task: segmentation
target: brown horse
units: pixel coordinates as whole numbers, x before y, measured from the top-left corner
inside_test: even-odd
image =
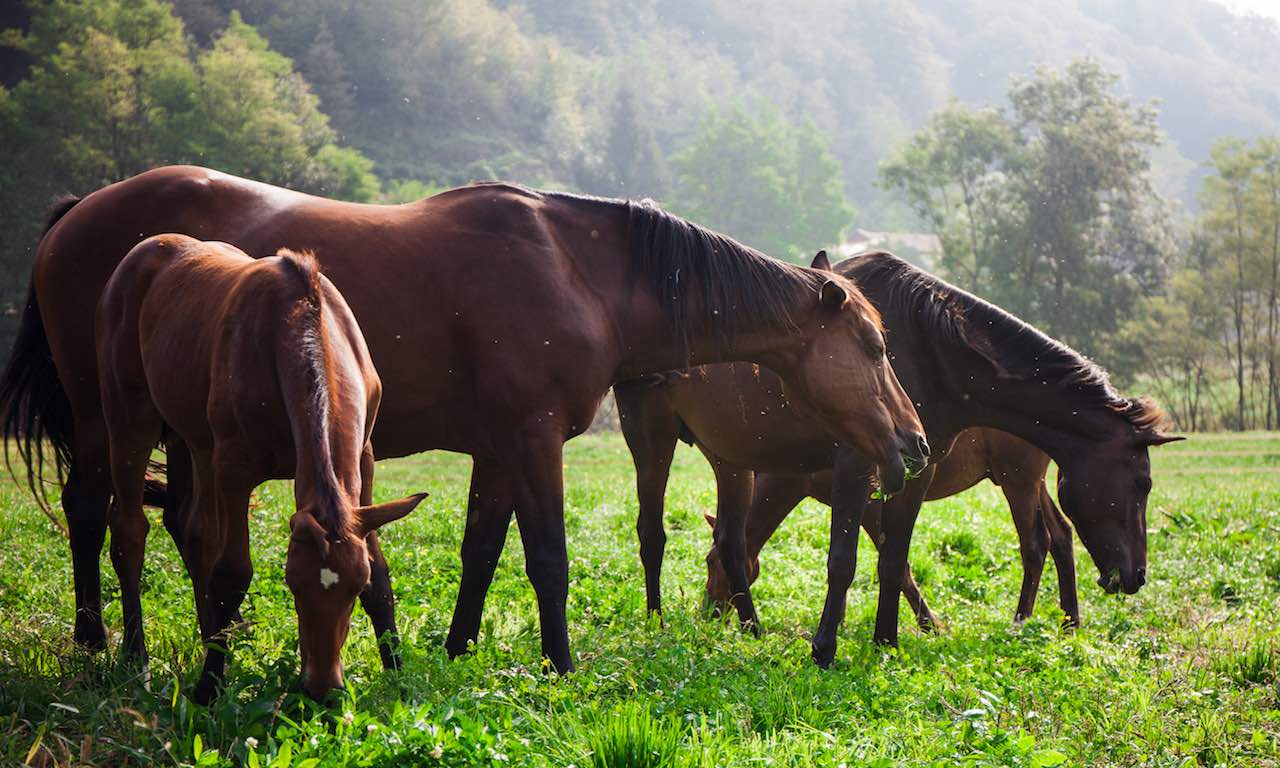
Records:
[[[456,189],[404,206],[359,205],[322,199],[196,167],[166,167],[107,187],[60,211],[37,248],[29,301],[12,357],[0,384],[0,412],[7,435],[20,437],[32,483],[40,477],[39,439],[52,442],[60,470],[69,470],[61,498],[70,530],[76,585],[76,638],[92,648],[104,645],[98,562],[110,492],[91,313],[112,270],[140,237],[172,231],[225,241],[258,256],[283,246],[314,251],[359,321],[386,392],[372,442],[380,459],[440,448],[471,454],[474,460],[458,599],[446,645],[451,656],[463,653],[478,636],[483,605],[513,513],[520,525],[528,575],[538,596],[543,652],[556,670],[572,670],[565,613],[569,577],[563,518],[562,444],[588,427],[600,400],[614,381],[703,362],[753,359],[781,374],[792,396],[820,415],[834,435],[876,462],[890,487],[903,483],[906,460],[922,461],[927,447],[917,418],[884,357],[878,315],[849,280],[826,272],[789,266],[649,205],[485,184]],[[361,599],[380,638],[395,637],[386,564],[371,538],[372,582]],[[189,456],[180,441],[170,441],[166,525],[173,533],[190,490]],[[745,595],[744,530],[721,553]],[[396,662],[389,643],[383,643],[383,663]]]
[[[269,478],[295,478],[296,513],[292,516],[285,579],[295,598],[305,690],[316,698],[343,683],[340,656],[356,598],[371,581],[367,536],[382,525],[410,513],[426,494],[371,506],[374,460],[370,438],[381,399],[381,386],[356,320],[340,294],[320,273],[313,257],[281,250],[277,257],[255,260],[231,246],[169,233],[144,240],[125,257],[103,290],[96,322],[97,356],[115,499],[109,520],[113,561],[122,586],[126,652],[145,660],[139,587],[148,524],[142,508],[148,460],[164,429],[173,430],[191,453],[197,492],[181,536],[181,551],[193,583],[206,659],[194,698],[208,702],[225,669],[224,632],[235,619],[252,576],[247,526],[250,492]]]
[[[1111,387],[1104,372],[1078,354],[1007,313],[888,254],[876,252],[845,260],[836,271],[854,280],[883,314],[890,357],[925,424],[931,444],[948,448],[962,429],[985,425],[1020,437],[1049,454],[1059,465],[1059,499],[1100,572],[1099,584],[1106,590],[1136,592],[1146,579],[1146,500],[1151,487],[1148,447],[1177,439],[1161,432],[1166,417],[1150,400],[1123,398]],[[826,426],[794,408],[772,376],[736,368],[735,385],[699,402],[714,402],[714,409],[681,409],[678,419],[668,406],[628,419],[627,402],[644,381],[615,386],[626,435],[637,464],[641,547],[653,606],[661,560],[661,505],[671,453],[682,423],[705,445],[713,446],[720,515],[751,503],[754,471],[807,473],[835,467],[827,600],[814,642],[814,659],[825,666],[835,655],[835,632],[843,616],[846,592],[854,574],[858,530],[870,483],[870,469],[849,452],[835,452]],[[936,468],[932,465],[884,505],[881,556],[878,564],[880,592],[874,640],[892,645],[897,643],[898,603],[913,525]],[[830,270],[825,253],[820,253],[813,266]]]
[[[1057,507],[1044,481],[1050,459],[1045,453],[1019,438],[993,429],[975,428],[961,431],[947,456],[939,462],[924,500],[931,501],[951,497],[989,478],[1006,496],[1019,541],[1024,576],[1013,620],[1019,624],[1032,615],[1047,554],[1053,557],[1058,578],[1059,600],[1067,626],[1079,626],[1079,614],[1071,527]],[[797,503],[810,496],[831,507],[831,471],[809,474],[757,473],[747,523],[748,573],[753,582],[759,573],[759,552]],[[921,594],[908,565],[901,590],[923,630],[930,631],[939,623]],[[708,576],[706,590],[708,599],[718,605],[729,603],[729,586],[715,546],[707,554]],[[871,500],[860,521],[872,544],[879,547],[882,533],[882,502]],[[716,520],[708,515],[713,528]]]

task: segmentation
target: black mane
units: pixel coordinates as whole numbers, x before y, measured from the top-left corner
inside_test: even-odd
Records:
[[[993,365],[999,375],[1021,381],[1053,381],[1062,392],[1079,399],[1084,405],[1104,407],[1127,419],[1139,432],[1162,429],[1168,418],[1155,403],[1146,398],[1127,399],[1114,389],[1105,370],[1074,350],[1009,313],[930,274],[884,251],[857,255],[837,265],[837,271],[854,280],[863,291],[874,297],[884,313],[900,313],[916,320],[949,343],[967,346]]]
[[[796,322],[791,311],[798,289],[812,290],[816,296],[827,276],[774,259],[731,238],[660,209],[652,200],[632,201],[558,193],[543,193],[552,198],[611,206],[625,210],[632,273],[651,284],[664,308],[669,312],[675,332],[687,357],[692,336],[705,333],[723,344],[732,340],[734,334],[750,324],[751,328],[767,327],[787,334],[796,330]],[[849,291],[856,301],[862,300],[855,290]]]

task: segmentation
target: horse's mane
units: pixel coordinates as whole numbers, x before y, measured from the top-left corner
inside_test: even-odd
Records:
[[[348,534],[352,521],[345,515],[346,505],[342,499],[332,464],[332,454],[329,440],[330,396],[330,373],[325,336],[322,326],[324,297],[319,263],[311,251],[296,252],[282,247],[276,253],[280,270],[290,281],[293,292],[289,321],[297,334],[298,350],[307,379],[308,400],[304,409],[311,421],[315,444],[312,448],[313,470],[318,481],[316,489],[321,497],[316,519],[330,536],[339,538]]]
[[[1151,398],[1126,398],[1113,389],[1106,371],[1074,350],[1009,313],[930,274],[886,252],[869,252],[852,257],[837,266],[837,271],[853,279],[863,290],[879,299],[878,305],[928,329],[930,333],[952,343],[966,346],[988,361],[1003,378],[1054,382],[1064,394],[1078,399],[1083,405],[1104,407],[1124,418],[1141,433],[1166,429],[1171,424],[1168,416]]]
[[[705,333],[722,345],[731,342],[735,334],[749,327],[757,329],[763,326],[786,334],[798,328],[792,309],[798,289],[812,291],[815,297],[828,278],[841,283],[849,296],[872,321],[879,324],[879,314],[853,284],[832,273],[816,272],[774,259],[731,238],[660,209],[652,200],[632,201],[555,192],[542,194],[554,199],[610,206],[625,212],[632,274],[650,283],[663,307],[667,310],[687,358],[692,336]]]

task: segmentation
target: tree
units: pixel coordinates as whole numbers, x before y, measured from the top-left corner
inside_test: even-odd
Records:
[[[839,164],[827,149],[826,138],[811,125],[794,127],[777,112],[767,108],[754,116],[738,105],[723,113],[713,109],[707,116],[692,144],[672,160],[679,177],[671,207],[692,219],[726,233],[777,257],[802,260],[816,250],[836,242],[854,214],[844,195]]]
[[[666,186],[666,167],[648,119],[640,115],[637,109],[635,92],[629,87],[623,86],[618,92],[610,118],[605,149],[605,162],[609,170],[609,179],[614,193],[627,197],[646,197],[659,198],[664,194]]]
[[[1113,92],[1118,79],[1089,58],[1073,62],[1062,72],[1039,68],[1030,78],[1014,80],[1009,91],[1010,110],[973,110],[956,104],[939,113],[881,168],[880,184],[898,193],[943,241],[945,252],[940,268],[949,278],[1036,323],[1055,336],[1095,354],[1106,353],[1111,335],[1130,317],[1138,297],[1159,287],[1170,243],[1167,206],[1150,185],[1150,155],[1160,140],[1153,108],[1133,104]]]
[[[370,161],[355,150],[339,147],[316,98],[287,58],[271,50],[266,41],[234,12],[209,49],[193,50],[170,6],[158,0],[45,0],[31,4],[32,20],[25,34],[6,30],[0,43],[21,48],[34,60],[27,77],[11,89],[0,88],[0,145],[6,146],[6,162],[0,176],[0,258],[3,264],[3,303],[12,308],[24,299],[30,258],[47,205],[57,195],[69,192],[83,193],[157,165],[193,162],[312,192],[359,200],[373,200],[379,187]]]

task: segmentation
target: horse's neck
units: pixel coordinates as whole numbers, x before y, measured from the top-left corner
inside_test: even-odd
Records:
[[[358,504],[360,489],[359,446],[348,445],[353,438],[334,421],[339,411],[338,393],[331,391],[323,368],[318,370],[308,355],[313,340],[298,338],[294,338],[282,345],[278,358],[278,376],[293,438],[295,461],[295,495],[299,504],[320,499],[341,499],[352,505]],[[324,354],[325,346],[320,344],[320,354]]]
[[[946,364],[947,350],[940,350],[941,370],[916,369],[909,392],[925,404],[920,412],[931,441],[942,444],[969,427],[990,427],[1015,435],[1038,447],[1056,460],[1087,445],[1103,443],[1124,433],[1121,417],[1104,406],[1057,393],[1055,382],[1000,377],[994,370],[985,369],[977,373],[959,368],[948,369]],[[912,349],[928,349],[916,340]]]
[[[720,333],[709,323],[692,320],[689,332],[683,338],[673,328],[669,313],[662,308],[649,290],[645,290],[616,321],[623,330],[625,339],[618,381],[649,373],[723,362],[744,361],[759,363],[780,373],[785,373],[794,355],[804,344],[804,337],[797,329],[806,325],[818,308],[817,295],[812,289],[802,287],[794,290],[792,314],[796,328],[778,329],[746,308],[732,322],[732,331]],[[697,318],[702,310],[691,307],[690,318]]]

